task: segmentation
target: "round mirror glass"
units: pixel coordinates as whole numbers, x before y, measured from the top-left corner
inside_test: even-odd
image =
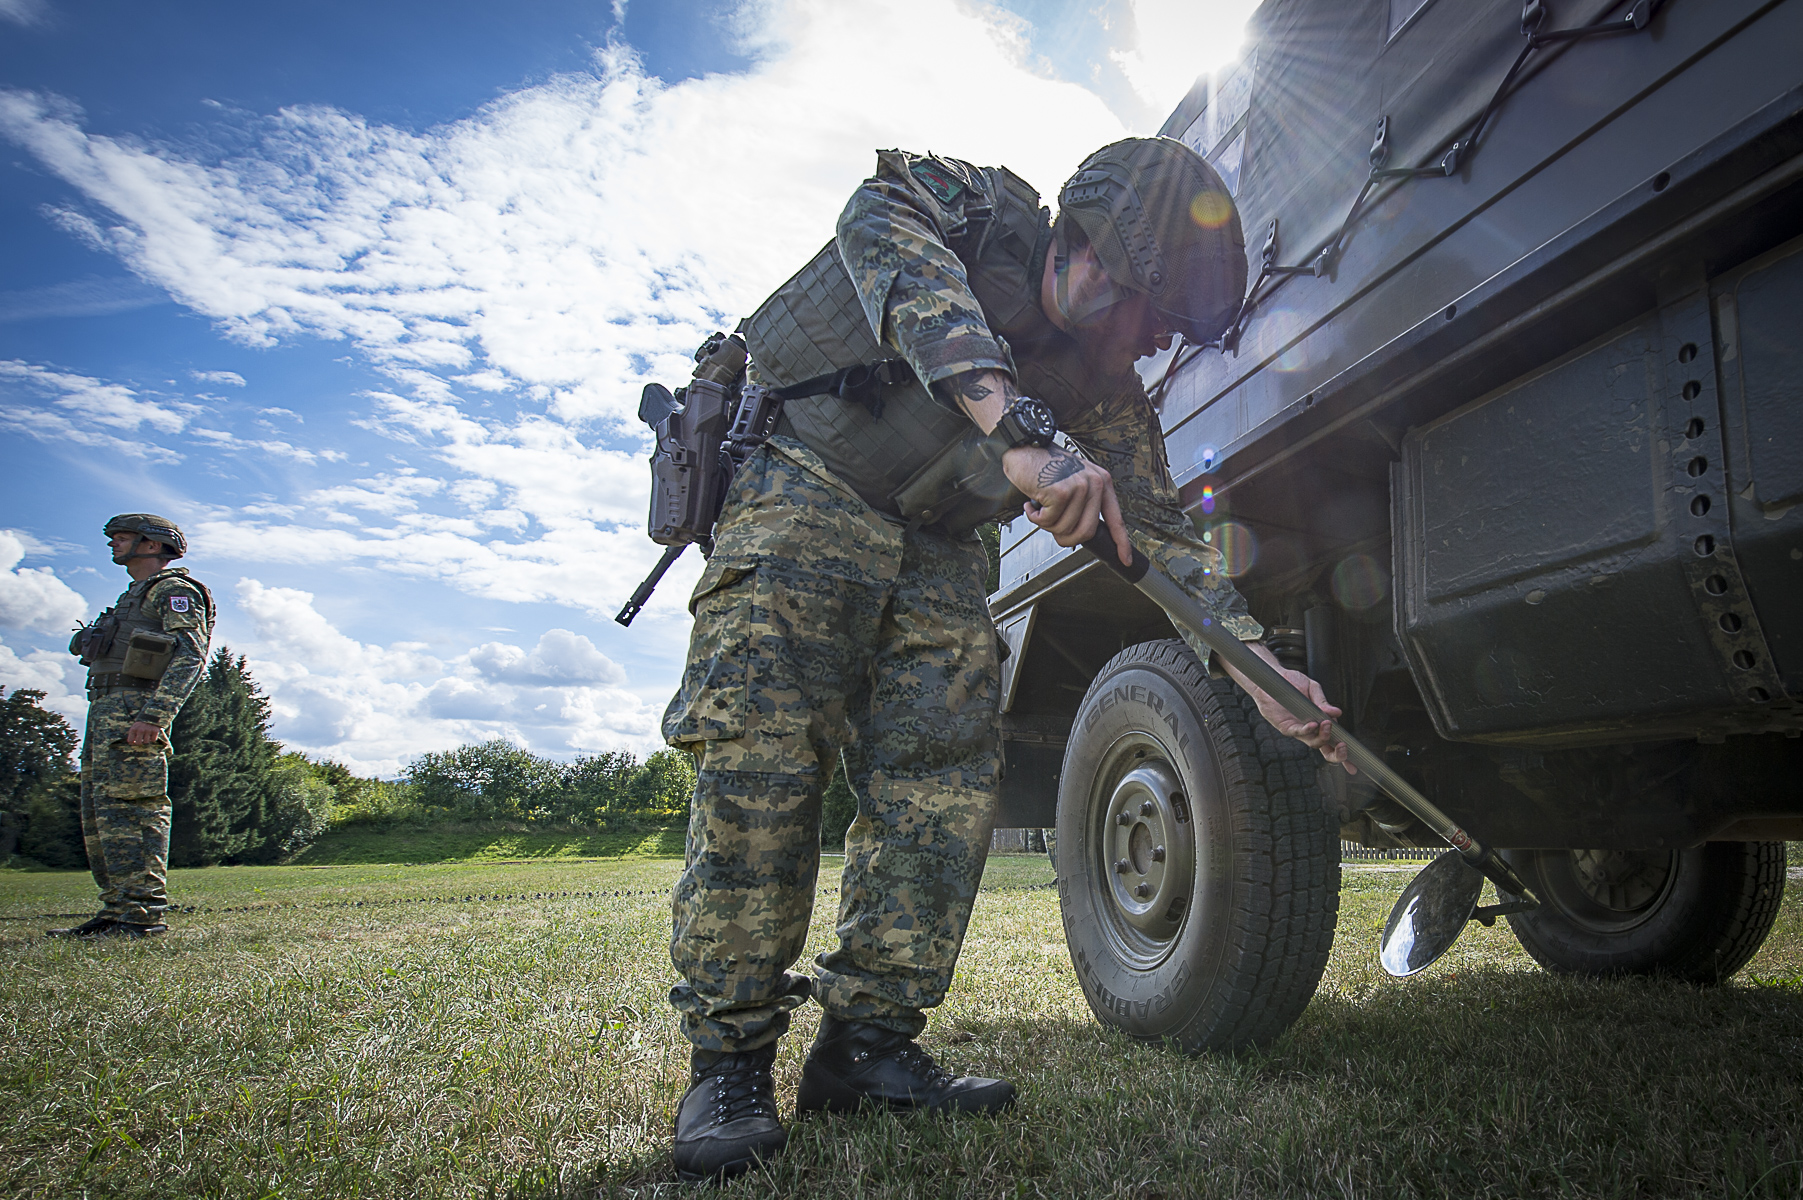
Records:
[[[1454,851],[1447,851],[1423,869],[1407,887],[1395,905],[1383,931],[1379,954],[1380,964],[1394,977],[1408,977],[1428,967],[1454,944],[1473,915],[1485,877]]]

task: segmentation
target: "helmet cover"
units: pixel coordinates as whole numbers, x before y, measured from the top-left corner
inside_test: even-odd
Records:
[[[109,537],[120,532],[133,532],[161,542],[172,552],[167,557],[175,558],[184,557],[187,545],[185,537],[175,523],[160,516],[144,513],[114,515],[103,527],[103,533]]]
[[[1193,344],[1216,339],[1239,309],[1247,271],[1242,225],[1230,192],[1215,170],[1189,147],[1171,138],[1125,138],[1090,155],[1060,190],[1057,229],[1058,253],[1064,254],[1070,224],[1080,229],[1110,281],[1123,290],[1148,294],[1159,317]]]

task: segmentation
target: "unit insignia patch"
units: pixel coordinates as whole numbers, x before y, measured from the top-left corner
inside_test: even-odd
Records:
[[[942,165],[928,160],[923,160],[910,165],[910,172],[927,187],[942,204],[951,204],[964,189],[964,184]]]

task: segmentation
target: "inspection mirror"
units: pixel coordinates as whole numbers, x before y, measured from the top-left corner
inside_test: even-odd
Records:
[[[1384,928],[1379,953],[1380,964],[1394,977],[1407,977],[1424,970],[1451,948],[1473,916],[1485,877],[1454,851],[1447,851],[1418,873],[1399,898]]]

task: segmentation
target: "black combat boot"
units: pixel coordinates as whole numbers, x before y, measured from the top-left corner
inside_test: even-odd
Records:
[[[82,923],[71,927],[63,927],[46,930],[46,936],[57,938],[87,938],[112,933],[117,923],[115,918],[109,913],[102,912]]]
[[[693,1050],[690,1085],[680,1105],[675,1122],[674,1161],[679,1177],[690,1182],[738,1175],[786,1146],[786,1134],[778,1119],[772,1070],[776,1051],[776,1044],[739,1054]]]
[[[798,1093],[797,1112],[850,1112],[867,1103],[894,1111],[918,1111],[992,1114],[1012,1105],[1015,1088],[1005,1080],[954,1076],[939,1067],[933,1057],[907,1036],[870,1023],[846,1021],[826,1014],[804,1065]]]

